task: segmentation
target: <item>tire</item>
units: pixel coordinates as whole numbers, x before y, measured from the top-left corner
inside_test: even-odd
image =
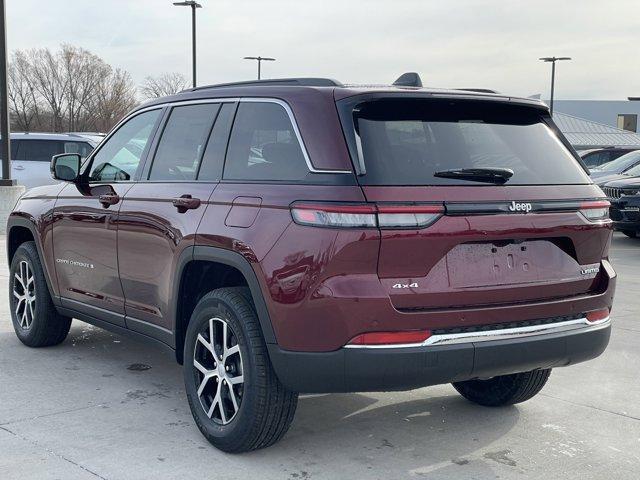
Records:
[[[267,447],[279,441],[287,431],[293,419],[297,405],[298,393],[287,390],[280,382],[273,370],[249,290],[243,287],[219,288],[208,293],[199,301],[192,314],[185,338],[183,370],[187,397],[193,417],[200,431],[209,442],[220,450],[231,453],[239,453]],[[222,341],[226,323],[227,341]]]
[[[59,344],[64,341],[68,334],[72,319],[59,314],[53,304],[34,241],[29,241],[20,245],[13,257],[10,268],[9,293],[9,302],[13,326],[17,336],[22,343],[30,347],[45,347]]]
[[[637,236],[637,232],[633,230],[621,230],[621,232],[625,235],[630,238],[636,238]]]
[[[487,380],[472,380],[453,383],[454,388],[464,397],[470,401],[484,406],[495,407],[517,404],[528,400],[540,392],[546,383],[551,373],[551,369],[545,369],[502,376],[497,376]]]

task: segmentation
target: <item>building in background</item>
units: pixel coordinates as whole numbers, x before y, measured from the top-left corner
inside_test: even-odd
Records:
[[[632,149],[640,149],[640,133],[635,133],[628,130],[622,129],[606,124],[593,121],[564,113],[560,108],[554,105],[554,113],[553,117],[554,121],[575,149],[579,150],[612,147],[622,147]]]
[[[629,97],[629,100],[554,100],[554,112],[558,112],[620,129],[632,132],[640,133],[640,97]]]

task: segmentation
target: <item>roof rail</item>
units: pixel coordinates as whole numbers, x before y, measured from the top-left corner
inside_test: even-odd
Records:
[[[308,78],[292,78],[270,79],[243,81],[227,83],[202,86],[184,90],[184,92],[191,91],[197,91],[207,89],[242,86],[277,86],[281,85],[286,86],[301,86],[324,87],[337,87],[342,86],[342,83],[336,80],[325,78],[318,78],[310,77]]]
[[[501,92],[492,89],[478,88],[458,88],[454,90],[467,91],[469,91],[479,93],[483,93],[498,94]]]

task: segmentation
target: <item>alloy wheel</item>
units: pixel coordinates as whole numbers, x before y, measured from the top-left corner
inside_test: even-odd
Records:
[[[197,394],[201,405],[208,417],[218,424],[226,425],[232,421],[238,412],[242,400],[244,384],[242,357],[236,336],[231,327],[225,320],[216,317],[208,320],[199,333],[196,340],[193,359],[194,373],[198,387]]]
[[[21,328],[25,329],[29,329],[35,317],[36,302],[35,281],[33,271],[31,267],[27,261],[23,260],[19,262],[18,269],[14,276],[13,283],[13,295],[16,299],[14,311]]]

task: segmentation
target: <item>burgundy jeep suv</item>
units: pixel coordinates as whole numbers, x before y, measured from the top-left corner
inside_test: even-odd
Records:
[[[62,154],[52,158],[52,175],[63,183],[29,190],[19,201],[8,222],[11,315],[18,338],[32,348],[59,344],[67,336],[72,318],[169,347],[183,366],[187,396],[196,425],[214,446],[232,453],[270,446],[286,433],[296,410],[298,393],[404,390],[450,382],[467,400],[496,407],[525,401],[541,391],[552,369],[592,359],[602,353],[608,342],[616,275],[607,258],[612,232],[607,200],[540,102],[483,91],[423,89],[416,76],[406,75],[390,87],[349,86],[319,78],[260,81],[197,88],[141,105],[119,123],[83,163],[77,154]]]

